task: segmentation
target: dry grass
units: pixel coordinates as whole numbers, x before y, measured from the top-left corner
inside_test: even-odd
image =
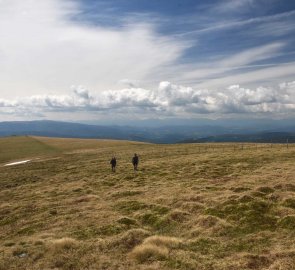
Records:
[[[60,252],[62,250],[68,250],[76,248],[78,245],[78,241],[72,238],[66,237],[63,238],[54,240],[51,241],[50,246],[54,251],[55,252]]]
[[[19,137],[0,139],[1,163],[30,158],[35,160],[30,163],[8,167],[0,166],[0,269],[64,269],[68,270],[89,269],[181,269],[220,270],[239,269],[244,270],[257,269],[261,270],[276,269],[293,270],[295,263],[295,206],[294,202],[295,188],[295,147],[289,144],[289,149],[282,145],[246,145],[242,148],[232,144],[198,145],[157,145],[132,142]],[[134,152],[140,154],[139,172],[134,173],[130,159]],[[111,172],[109,160],[115,153],[119,164],[116,173]]]
[[[115,247],[115,248],[119,247],[128,250],[130,250],[136,246],[142,243],[145,238],[149,236],[150,236],[151,232],[148,231],[143,229],[137,229],[139,228],[135,229],[131,229],[125,232],[121,235],[118,237],[114,237],[114,238],[109,244],[110,247]]]
[[[153,236],[146,238],[143,242],[144,245],[151,244],[151,245],[162,246],[169,248],[174,248],[179,247],[182,242],[183,241],[175,237],[162,236],[156,235],[154,236]]]
[[[130,254],[130,258],[133,259],[137,260],[140,263],[147,262],[145,261],[152,260],[163,260],[166,258],[167,258],[169,251],[167,250],[169,249],[164,246],[157,246],[153,244],[142,244],[142,245],[135,247]]]

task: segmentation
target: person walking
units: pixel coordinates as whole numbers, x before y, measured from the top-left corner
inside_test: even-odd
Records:
[[[134,170],[137,171],[139,160],[139,158],[137,154],[135,153],[132,159],[132,163],[134,167]]]
[[[113,156],[110,162],[112,170],[112,172],[115,172],[117,162],[115,157]]]

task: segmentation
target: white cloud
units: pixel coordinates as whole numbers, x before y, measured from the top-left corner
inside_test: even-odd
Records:
[[[294,73],[295,67],[295,62],[291,62],[286,64],[276,64],[272,66],[268,66],[260,68],[259,67],[255,70],[245,71],[243,70],[234,74],[223,74],[223,76],[217,76],[215,77],[198,84],[199,87],[210,87],[208,88],[224,87],[233,83],[233,82],[237,82],[239,84],[245,84],[249,85],[250,84],[254,85],[261,84],[271,84],[276,83],[285,79],[285,80],[294,79],[295,71]]]
[[[212,15],[217,17],[217,21],[200,29],[192,30],[176,34],[175,36],[182,37],[193,35],[199,35],[217,31],[232,29],[239,28],[249,25],[254,26],[254,33],[258,33],[257,32],[254,25],[262,26],[263,28],[264,24],[269,27],[269,23],[273,23],[274,29],[276,33],[277,26],[275,26],[276,23],[280,23],[279,20],[288,19],[295,15],[295,11],[293,10],[280,13],[272,15],[268,15],[259,17],[255,17],[243,20],[237,19],[229,20],[231,21],[225,20],[220,20],[220,16],[216,16],[215,9],[211,9]],[[269,33],[263,32],[262,35],[268,35],[272,36],[274,34],[270,31]],[[294,26],[293,20],[287,25]],[[268,30],[273,30],[268,27],[267,29]],[[286,23],[285,25],[284,27],[286,27]]]
[[[213,78],[224,78],[229,76],[227,74],[240,68],[247,67],[247,65],[252,64],[259,61],[272,58],[276,56],[285,45],[285,43],[281,42],[275,42],[269,44],[256,47],[244,50],[232,55],[220,58],[220,59],[203,64],[203,66],[199,65],[199,67],[195,65],[190,67],[191,69],[179,76],[179,80],[187,80],[185,81],[200,79],[209,81]],[[239,74],[233,75],[232,82],[226,82],[227,85],[233,82],[245,83],[238,80],[240,79],[233,77],[235,76],[237,77],[241,74],[237,73]],[[253,77],[255,82],[258,78],[252,76],[248,76],[249,82]]]
[[[118,83],[119,85],[123,85],[131,88],[139,87],[138,86],[140,83],[141,82],[137,80],[123,79],[121,80],[119,80]]]
[[[270,21],[265,23],[259,24],[249,30],[250,34],[251,35],[259,38],[267,36],[273,36],[277,38],[288,34],[294,33],[295,29],[295,24],[294,19],[288,19],[290,20],[282,21]]]
[[[235,67],[243,65],[246,65],[250,63],[254,63],[263,60],[275,57],[278,53],[280,49],[281,49],[286,45],[282,42],[277,42],[273,43],[257,47],[245,50],[235,55],[233,55],[223,60],[218,63],[217,64],[222,67]],[[214,62],[213,65],[214,67]]]
[[[229,13],[244,12],[250,10],[248,9],[254,6],[254,0],[224,0],[226,1],[221,1],[216,4],[211,8],[212,12],[217,13],[222,13],[220,14]]]
[[[295,81],[289,82],[284,82],[275,87],[258,87],[254,89],[244,88],[238,85],[232,85],[222,90],[211,91],[206,89],[194,89],[194,88],[171,84],[170,82],[165,81],[160,83],[158,89],[128,88],[117,90],[112,90],[104,91],[98,94],[93,94],[83,87],[73,88],[73,94],[69,95],[35,95],[20,99],[10,100],[0,99],[0,113],[19,113],[47,115],[45,113],[62,112],[75,112],[102,113],[107,111],[113,115],[125,114],[131,118],[133,114],[144,115],[147,113],[160,116],[171,115],[177,116],[205,114],[219,114],[217,115],[246,113],[250,114],[265,113],[271,113],[287,115],[290,114],[295,114]]]
[[[91,98],[91,97],[88,90],[86,89],[82,86],[78,86],[78,87],[73,86],[71,87],[74,93],[79,97],[86,102],[88,102]]]
[[[132,118],[134,114],[165,115],[215,114],[236,113],[294,113],[294,84],[285,82],[278,87],[258,87],[258,82],[273,84],[283,80],[294,80],[295,62],[268,67],[257,67],[248,71],[242,69],[263,60],[268,63],[284,51],[290,44],[286,41],[266,43],[258,47],[248,48],[242,44],[241,51],[235,54],[230,53],[221,57],[188,64],[178,61],[187,48],[203,40],[187,41],[181,34],[170,37],[159,34],[155,25],[144,20],[140,21],[140,16],[136,16],[131,20],[121,20],[127,22],[119,28],[104,27],[73,20],[82,10],[77,1],[71,0],[0,0],[0,113],[14,115],[54,116],[59,112],[70,112],[96,114],[111,112],[115,114],[122,113]],[[294,16],[295,12],[291,11],[280,14],[220,24],[195,32],[207,32],[270,22]],[[251,2],[246,0],[234,1],[225,2],[235,11]],[[289,33],[290,25],[286,23],[277,27],[277,31],[283,28]],[[162,81],[157,90],[152,83]],[[104,91],[106,89],[114,89],[119,86],[124,89]],[[198,48],[195,48],[196,57],[192,59],[197,59]],[[72,84],[72,93],[67,92]],[[173,84],[165,80],[173,81],[178,84]],[[191,87],[181,86],[188,83]]]
[[[0,87],[2,97],[8,97],[41,94],[66,92],[70,85],[84,85],[97,91],[114,86],[122,78],[133,78],[140,80],[152,78],[154,68],[171,64],[178,59],[189,45],[187,41],[174,39],[157,34],[152,24],[136,22],[126,24],[117,29],[91,25],[72,20],[82,10],[77,1],[67,0],[44,0],[40,1],[24,0],[0,0],[0,70],[1,78]]]

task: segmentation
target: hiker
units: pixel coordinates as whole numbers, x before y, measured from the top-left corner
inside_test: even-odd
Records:
[[[110,162],[112,170],[112,172],[115,172],[116,165],[117,161],[116,163],[116,158],[114,157],[113,156]]]
[[[139,162],[139,158],[137,154],[135,153],[132,159],[132,163],[134,167],[134,170],[137,171],[138,164]]]

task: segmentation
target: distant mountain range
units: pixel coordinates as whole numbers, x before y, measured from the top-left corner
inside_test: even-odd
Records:
[[[294,133],[288,132],[261,132],[263,133],[250,134],[244,135],[246,134],[227,134],[215,136],[211,136],[197,139],[190,139],[179,142],[181,143],[196,143],[217,142],[239,142],[260,143],[295,143],[295,131]]]
[[[192,142],[272,142],[284,142],[288,139],[290,143],[295,141],[295,125],[287,125],[283,126],[279,121],[272,125],[269,123],[263,128],[259,123],[240,125],[236,123],[224,122],[215,122],[211,121],[193,124],[181,125],[177,123],[177,125],[168,125],[160,126],[158,125],[154,127],[150,126],[145,127],[141,126],[131,127],[133,126],[122,126],[116,125],[112,126],[102,125],[93,125],[67,122],[49,121],[24,121],[0,122],[0,137],[7,136],[29,135],[53,137],[78,138],[118,139],[158,143],[175,143],[179,142],[183,143]]]

